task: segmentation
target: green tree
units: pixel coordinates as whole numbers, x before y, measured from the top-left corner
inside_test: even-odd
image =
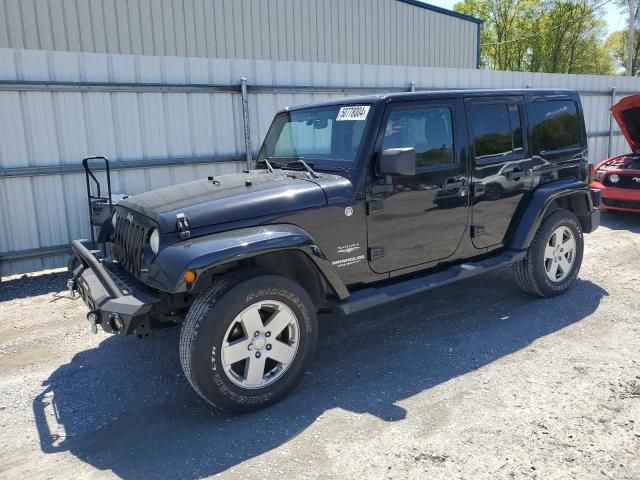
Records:
[[[625,37],[625,67],[626,75],[630,76],[635,75],[633,68],[635,53],[637,49],[635,45],[635,33],[638,16],[638,0],[616,0],[616,4],[624,9],[627,16],[627,29]]]
[[[617,32],[613,32],[606,38],[605,47],[612,59],[616,68],[620,71],[626,69],[627,57],[626,43],[627,37],[627,31],[619,31]],[[632,61],[632,74],[635,76],[640,76],[640,30],[636,29],[634,33],[634,45]]]
[[[481,35],[481,61],[484,66],[491,69],[538,72],[581,73],[607,74],[613,72],[613,63],[604,44],[605,21],[601,19],[600,5],[594,0],[517,0],[513,1],[501,0],[464,0],[453,7],[457,11],[478,17],[484,20]]]

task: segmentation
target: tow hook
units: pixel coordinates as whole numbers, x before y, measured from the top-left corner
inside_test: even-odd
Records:
[[[66,284],[69,291],[70,296],[72,299],[76,297],[75,296],[76,284],[74,279],[70,278],[71,279],[68,279]]]
[[[87,320],[89,321],[91,330],[94,334],[97,334],[97,328],[98,322],[99,322],[97,313],[94,311],[90,311],[87,315]]]

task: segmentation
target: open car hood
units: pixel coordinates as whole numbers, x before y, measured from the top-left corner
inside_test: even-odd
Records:
[[[634,153],[640,151],[640,95],[632,95],[621,100],[609,110],[615,119],[627,141]]]

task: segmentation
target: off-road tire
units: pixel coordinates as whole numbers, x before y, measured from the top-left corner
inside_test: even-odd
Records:
[[[181,364],[186,377],[196,392],[205,400],[216,407],[227,412],[242,413],[266,407],[278,401],[288,393],[302,377],[312,361],[317,341],[317,319],[314,305],[309,295],[298,283],[279,275],[253,275],[248,272],[231,272],[214,281],[213,285],[198,296],[190,308],[182,327],[179,347]],[[260,388],[243,388],[233,383],[222,368],[221,351],[225,333],[236,316],[250,305],[261,300],[277,301],[287,305],[297,317],[300,335],[297,353],[287,370],[275,382]]]
[[[572,286],[579,272],[583,256],[584,242],[582,228],[578,219],[571,211],[560,209],[552,212],[545,218],[538,230],[527,252],[525,259],[513,265],[514,276],[520,288],[525,292],[531,295],[546,298],[562,294]],[[545,264],[544,251],[551,234],[561,226],[567,226],[572,232],[576,242],[575,260],[572,266],[571,271],[562,281],[554,282],[548,277],[545,271]]]

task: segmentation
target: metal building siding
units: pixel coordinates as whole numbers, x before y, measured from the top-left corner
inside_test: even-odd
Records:
[[[0,5],[0,48],[14,48],[123,54],[139,54],[163,56],[259,59],[317,62],[456,67],[461,68],[476,68],[477,23],[396,0],[31,0],[1,0]]]

